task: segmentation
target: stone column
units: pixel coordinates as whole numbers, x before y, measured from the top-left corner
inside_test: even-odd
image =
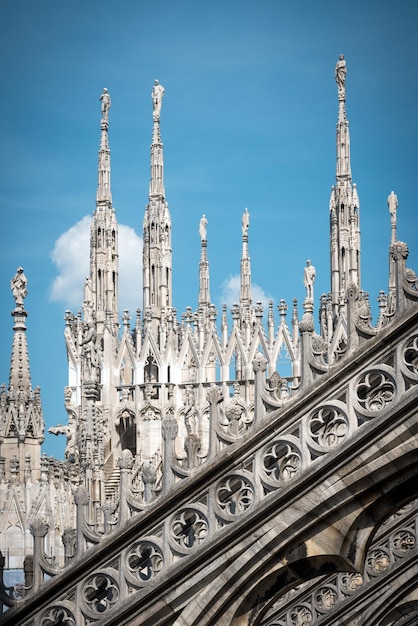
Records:
[[[175,460],[174,441],[178,433],[178,427],[177,420],[173,417],[168,416],[162,419],[162,433],[164,441],[163,479],[163,491],[165,494],[174,483],[174,476],[172,466]]]

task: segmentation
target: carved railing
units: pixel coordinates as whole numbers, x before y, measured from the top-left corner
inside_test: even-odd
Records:
[[[338,623],[338,617],[331,617],[340,611],[339,620],[344,606],[354,594],[368,589],[376,579],[379,579],[390,573],[404,561],[416,559],[418,551],[418,501],[415,500],[402,508],[381,526],[365,557],[363,572],[341,572],[312,581],[308,581],[289,591],[271,608],[268,614],[261,622],[262,626],[292,626],[310,624],[320,624],[326,620],[334,624]]]
[[[336,364],[322,382],[270,413],[255,407],[253,427],[238,442],[219,453],[211,466],[204,465],[191,474],[187,487],[177,474],[174,459],[174,441],[177,421],[173,418],[163,421],[166,449],[164,454],[165,476],[163,487],[164,498],[145,506],[137,521],[144,518],[143,531],[132,540],[125,544],[118,557],[114,556],[107,560],[104,553],[100,565],[80,581],[76,605],[87,621],[95,621],[112,609],[126,596],[143,589],[170,567],[194,555],[214,540],[224,527],[233,530],[234,525],[250,518],[264,500],[287,490],[307,472],[313,473],[316,463],[332,462],[339,450],[349,447],[355,433],[362,431],[378,436],[383,425],[404,419],[399,407],[404,402],[415,403],[418,397],[418,332],[416,316],[408,315],[396,330],[397,345],[392,341],[389,328],[383,331],[382,341],[375,340],[368,352],[346,361],[344,367]],[[78,518],[75,556],[81,557],[88,547],[100,541],[101,537],[89,530],[87,522],[88,493],[82,487],[77,493]],[[46,575],[53,576],[58,572],[45,555],[43,544],[47,529],[40,523],[34,525],[34,591],[38,591]],[[132,458],[127,453],[120,466],[121,470],[119,517],[117,527],[122,530],[132,512],[129,504],[133,499],[131,484]],[[68,623],[75,619],[74,592],[67,592],[47,611],[61,611]],[[208,393],[211,421],[219,420],[219,390],[214,386]],[[255,365],[255,385],[265,385],[262,358],[256,358]],[[340,599],[342,586],[356,586],[358,578],[331,583],[331,590],[336,586]],[[333,602],[334,595],[329,591],[314,602],[324,604]],[[42,613],[39,624],[49,624],[47,613]],[[372,552],[370,558],[382,563],[382,557]]]

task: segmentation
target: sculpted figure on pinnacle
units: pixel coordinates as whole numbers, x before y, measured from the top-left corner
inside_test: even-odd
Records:
[[[306,289],[307,294],[306,296],[306,300],[313,301],[313,287],[316,275],[316,271],[314,266],[312,265],[310,260],[307,260],[306,265],[304,269],[304,285]]]
[[[28,292],[26,288],[27,284],[27,280],[22,267],[19,267],[15,275],[11,281],[11,287],[14,299],[16,303],[16,307],[21,308],[24,304],[24,298],[27,296]]]
[[[206,241],[207,239],[207,226],[208,222],[206,217],[203,213],[199,226],[199,234],[202,241]]]
[[[165,90],[158,80],[155,81],[152,92],[153,110],[153,117],[154,121],[159,121],[160,117],[161,108],[162,100]]]
[[[391,192],[387,199],[389,211],[392,218],[396,219],[396,213],[398,205],[398,199],[394,191],[391,191]]]
[[[335,78],[338,88],[339,93],[345,93],[345,86],[347,69],[346,68],[346,62],[343,54],[341,54],[335,68]]]
[[[242,234],[243,236],[248,234],[248,230],[250,221],[250,215],[247,208],[245,208],[245,210],[242,216]]]
[[[111,100],[107,88],[104,88],[103,91],[102,95],[100,96],[100,100],[102,104],[102,119],[104,122],[108,122],[108,117],[109,111],[111,104]]]

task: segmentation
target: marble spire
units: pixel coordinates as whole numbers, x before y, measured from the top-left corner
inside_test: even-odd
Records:
[[[247,208],[246,208],[242,216],[242,253],[241,260],[240,283],[240,302],[241,308],[248,310],[251,305],[252,300],[251,293],[251,272],[250,259],[248,247],[248,232],[250,220],[250,215]]]
[[[336,320],[341,303],[345,299],[345,295],[348,288],[353,286],[360,290],[360,203],[356,184],[352,182],[350,155],[350,142],[349,125],[346,112],[346,83],[347,69],[345,57],[341,53],[335,68],[335,76],[338,92],[338,116],[336,128],[336,183],[332,188],[330,202],[330,237],[331,259],[331,289],[334,320]]]
[[[207,218],[203,214],[199,224],[199,233],[201,240],[201,252],[199,268],[199,307],[207,308],[210,304],[209,277],[209,264],[207,254]]]
[[[44,423],[39,388],[32,389],[26,331],[26,319],[28,314],[24,307],[24,301],[28,293],[27,288],[27,280],[22,267],[19,267],[11,282],[11,288],[15,302],[15,307],[11,314],[14,320],[9,380],[9,387],[7,392],[3,385],[1,390],[2,400],[0,404],[0,434],[2,438],[2,455],[9,461],[15,457],[18,467],[23,468],[26,454],[30,454],[34,467],[39,468],[40,446],[44,439]]]
[[[102,202],[112,203],[110,184],[110,150],[108,136],[109,116],[109,112],[111,105],[111,99],[107,88],[104,88],[102,95],[100,97],[102,114],[101,125],[101,131],[100,146],[98,156],[98,178],[97,201]]]
[[[112,205],[112,199],[110,182],[111,172],[110,151],[108,134],[109,124],[109,113],[111,105],[111,99],[108,91],[105,87],[99,99],[101,103],[101,128],[100,143],[98,155],[98,184],[96,198],[96,209],[91,220],[90,245],[90,274],[85,280],[83,305],[84,321],[88,323],[97,322],[98,326],[97,330],[100,336],[103,332],[106,312],[109,312],[114,325],[118,326],[118,274],[119,268],[118,245],[118,227],[115,211]]]
[[[165,312],[172,307],[172,254],[171,231],[171,218],[167,203],[165,199],[163,145],[161,140],[160,123],[162,100],[165,90],[158,80],[155,80],[151,95],[153,107],[153,126],[152,143],[150,149],[150,175],[149,202],[145,210],[143,225],[143,305],[145,314],[152,319],[151,326],[157,336],[164,308]]]

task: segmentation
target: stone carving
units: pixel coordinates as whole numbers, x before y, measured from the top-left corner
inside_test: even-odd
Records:
[[[407,376],[413,380],[418,381],[418,335],[411,338],[407,343],[403,351],[403,363],[406,367],[407,371]]]
[[[48,608],[46,612],[41,616],[40,621],[41,626],[55,626],[58,624],[68,626],[76,626],[76,621],[74,615],[70,609],[65,606],[61,605],[55,605]]]
[[[97,617],[110,610],[118,603],[120,595],[119,590],[119,586],[115,578],[106,572],[98,572],[87,578],[86,582],[83,586],[83,593],[84,601],[93,617]]]
[[[250,220],[250,215],[247,208],[245,208],[245,210],[242,216],[242,235],[244,236],[248,235],[248,231]]]
[[[313,613],[309,606],[303,605],[298,605],[290,612],[290,622],[291,626],[304,626],[313,623]]]
[[[393,549],[395,553],[400,556],[405,556],[409,552],[415,548],[416,544],[416,538],[411,529],[401,529],[393,536]]]
[[[402,558],[411,556],[411,552],[417,550],[416,529],[418,520],[415,516],[406,526],[399,525],[381,539],[379,543],[372,545],[366,554],[364,575],[359,572],[341,572],[332,575],[325,580],[320,580],[317,586],[306,589],[303,584],[295,587],[281,597],[269,618],[262,622],[272,626],[284,626],[306,624],[322,623],[321,619],[324,614],[333,610],[338,604],[354,594],[368,581],[384,574]],[[381,529],[394,523],[400,515],[400,524],[405,523],[405,517],[410,514],[408,507],[401,507],[395,514],[391,516],[382,524]],[[337,623],[335,615],[331,614],[329,623]],[[289,607],[293,593],[295,597]]]
[[[93,322],[87,324],[84,336],[80,344],[83,350],[84,361],[87,377],[95,378],[97,368],[99,364],[98,353],[96,344],[97,338],[97,334],[95,326]]]
[[[126,559],[128,571],[133,577],[136,582],[145,582],[155,578],[162,569],[164,563],[163,552],[155,542],[143,540],[131,546]]]
[[[328,406],[315,410],[310,417],[309,424],[309,433],[313,441],[322,447],[328,448],[332,448],[338,445],[346,436],[348,432],[348,420],[346,415],[336,407]]]
[[[24,302],[24,298],[28,295],[27,286],[27,280],[22,267],[19,267],[15,275],[11,281],[11,288],[16,305],[17,308],[23,308]]]
[[[346,68],[346,62],[343,54],[341,54],[335,68],[335,78],[338,88],[339,92],[345,92],[345,86],[347,69]]]
[[[65,458],[71,462],[75,462],[76,458],[75,439],[75,430],[74,426],[70,425],[57,425],[59,426],[49,428],[47,431],[55,435],[59,435],[62,434],[66,435],[66,439]]]
[[[338,594],[337,589],[330,585],[328,585],[320,588],[315,594],[315,603],[321,611],[327,611],[331,609],[337,602],[338,598]]]
[[[153,117],[154,121],[159,121],[160,117],[161,110],[162,100],[165,90],[158,80],[155,81],[152,91],[153,113]]]
[[[203,214],[199,224],[199,234],[202,242],[207,240],[207,226],[208,222],[206,216]]]
[[[306,300],[313,301],[313,287],[316,275],[315,267],[311,264],[311,260],[308,259],[305,266],[304,271],[304,285],[306,289]]]
[[[387,570],[390,564],[390,558],[388,553],[384,550],[380,548],[377,548],[370,551],[367,556],[366,563],[366,568],[371,575],[376,575],[381,573]]]
[[[184,404],[185,404],[184,418],[187,434],[190,435],[196,432],[196,413],[195,398],[194,394],[193,387],[188,385],[185,390],[185,394],[186,396]]]
[[[183,510],[175,515],[171,523],[171,534],[176,545],[181,548],[189,549],[201,544],[206,538],[208,533],[209,522],[204,514],[195,508],[190,507]]]
[[[372,370],[363,375],[359,380],[356,389],[357,399],[362,409],[369,412],[375,412],[386,408],[388,404],[393,401],[396,391],[396,387],[394,382],[385,371],[379,370]]]
[[[233,475],[220,482],[216,492],[216,501],[221,511],[230,516],[237,516],[249,509],[253,503],[254,497],[254,489],[248,479],[240,475]]]
[[[263,469],[267,477],[275,483],[286,482],[290,480],[301,472],[302,468],[302,459],[301,452],[295,444],[289,441],[283,440],[272,443],[266,448],[263,454]]]
[[[398,205],[398,199],[396,195],[392,190],[390,194],[388,197],[387,201],[390,214],[392,218],[396,219],[396,213]]]
[[[102,114],[102,121],[107,123],[108,121],[108,117],[109,111],[111,104],[111,99],[109,94],[107,88],[104,88],[102,93],[100,97]]]

